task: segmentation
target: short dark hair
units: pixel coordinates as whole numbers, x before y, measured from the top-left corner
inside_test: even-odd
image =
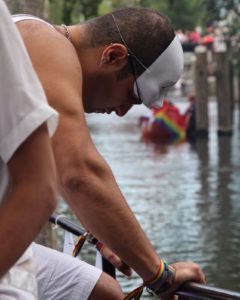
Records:
[[[164,50],[169,46],[175,35],[173,28],[168,17],[157,11],[151,9],[139,7],[129,7],[127,8],[123,8],[93,19],[86,22],[89,41],[91,46],[107,45],[111,43],[123,43],[111,14],[113,14],[122,35],[128,47],[146,67],[149,67]],[[136,74],[139,76],[144,70],[133,58],[133,61],[135,66]]]

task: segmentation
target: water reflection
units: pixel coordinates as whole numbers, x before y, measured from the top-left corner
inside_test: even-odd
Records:
[[[240,291],[240,241],[239,237],[240,223],[238,219],[240,211],[240,166],[239,131],[235,128],[232,138],[226,137],[218,138],[215,131],[216,109],[215,104],[210,104],[210,120],[211,128],[208,140],[200,139],[194,144],[184,143],[172,146],[168,145],[162,146],[142,143],[137,118],[145,112],[144,108],[139,108],[132,111],[124,118],[119,118],[112,115],[108,116],[93,115],[87,117],[94,143],[101,153],[111,166],[124,195],[142,226],[151,240],[159,255],[170,262],[178,260],[193,260],[200,264],[206,273],[208,284]],[[136,276],[128,280],[118,273],[118,279],[126,292],[132,289],[142,281]],[[95,259],[93,248],[86,246],[83,252],[83,257],[91,262]],[[146,294],[144,299],[153,299]],[[63,206],[59,209],[63,211],[67,208]]]

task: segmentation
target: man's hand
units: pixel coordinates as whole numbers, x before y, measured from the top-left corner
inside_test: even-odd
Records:
[[[174,300],[178,298],[175,294],[174,296],[174,291],[176,291],[180,285],[186,282],[192,282],[204,284],[206,283],[205,276],[202,271],[200,267],[196,264],[192,262],[178,262],[170,265],[175,271],[175,279],[174,284],[169,291],[163,294],[159,295],[160,298],[164,300]]]
[[[99,251],[103,257],[109,261],[111,263],[112,263],[115,268],[116,268],[125,275],[130,276],[132,275],[132,269],[125,263],[114,253],[106,246],[104,245],[103,244],[99,250]]]

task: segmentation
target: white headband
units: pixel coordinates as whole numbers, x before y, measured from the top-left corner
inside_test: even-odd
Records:
[[[141,74],[137,79],[134,85],[134,93],[138,98],[138,90],[140,93],[140,95],[144,105],[148,107],[155,106],[160,106],[165,95],[168,89],[176,83],[182,74],[184,62],[183,57],[183,51],[181,43],[178,37],[176,35],[170,44],[160,56],[154,61],[150,67]]]

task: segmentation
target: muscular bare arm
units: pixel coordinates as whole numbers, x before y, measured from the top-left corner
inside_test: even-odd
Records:
[[[45,51],[43,56],[39,57],[39,51],[35,61],[33,61],[48,98],[49,104],[55,108],[60,114],[60,120],[58,128],[53,138],[53,146],[56,162],[61,192],[80,220],[91,232],[107,245],[127,263],[133,267],[144,279],[154,276],[159,264],[159,259],[137,222],[135,217],[129,208],[120,191],[117,185],[111,170],[107,164],[96,149],[91,139],[84,115],[81,96],[81,68],[73,48],[69,42],[63,38],[59,37],[60,46],[54,45],[51,54],[51,48]],[[37,45],[31,43],[31,45],[26,45],[30,52],[30,57],[34,58],[36,49],[32,49]],[[125,225],[124,228],[118,220],[120,220]],[[48,40],[48,48],[52,42]],[[54,50],[58,48],[57,54]],[[49,57],[45,56],[47,52]],[[58,42],[56,37],[55,43]]]
[[[45,223],[51,213],[54,209],[56,204],[56,180],[55,165],[50,142],[48,132],[46,125],[42,125],[19,147],[9,162],[8,166],[11,179],[11,187],[10,191],[5,198],[3,203],[0,207],[0,264],[0,277],[11,267],[22,254],[34,239],[40,230],[41,226]]]

